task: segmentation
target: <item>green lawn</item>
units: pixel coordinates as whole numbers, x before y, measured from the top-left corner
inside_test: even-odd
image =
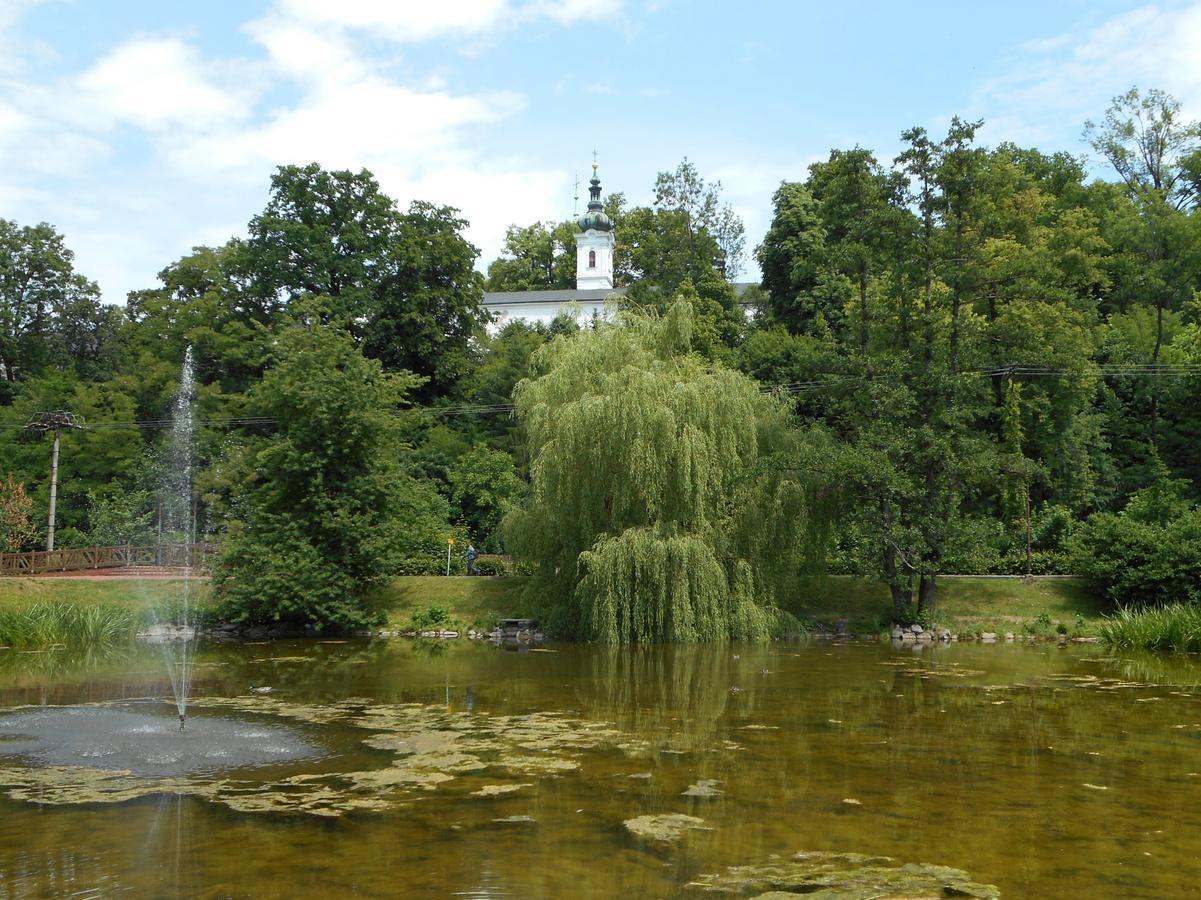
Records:
[[[523,578],[414,576],[400,578],[376,592],[371,600],[386,612],[389,624],[395,627],[407,627],[415,610],[440,605],[462,625],[493,625],[498,618],[523,615],[522,592],[525,582]],[[62,603],[83,606],[115,606],[135,611],[163,605],[181,595],[183,584],[181,579],[146,579],[111,577],[89,579],[0,577],[0,611],[17,610],[39,602]],[[191,584],[193,601],[203,607],[211,595],[208,580],[194,580]]]
[[[1085,633],[1096,633],[1102,616],[1099,605],[1078,579],[1036,578],[1028,582],[1018,578],[940,577],[939,600],[935,620],[957,631],[1016,631],[1042,614],[1075,630],[1077,616],[1085,620]],[[498,618],[532,615],[525,589],[528,580],[520,577],[411,576],[398,578],[377,592],[371,600],[384,611],[392,628],[409,627],[414,612],[439,606],[461,626],[493,625]],[[181,580],[22,578],[0,578],[0,610],[19,608],[42,600],[87,605],[112,605],[143,610],[153,601],[180,596]],[[831,576],[799,586],[793,596],[781,598],[781,605],[802,620],[830,625],[845,617],[852,632],[874,632],[891,611],[888,590],[879,583],[846,576]],[[210,592],[206,581],[193,582],[194,598],[203,606]]]
[[[408,576],[395,579],[390,585],[377,591],[372,601],[387,611],[389,625],[399,628],[409,627],[414,611],[440,606],[447,611],[451,619],[464,626],[493,626],[499,618],[518,617],[529,615],[523,604],[527,579],[519,577],[463,576]]]
[[[183,585],[183,579],[142,579],[119,577],[99,577],[95,579],[46,577],[41,578],[3,577],[0,581],[0,610],[18,609],[38,602],[51,602],[81,605],[108,605],[138,610],[181,596]],[[209,586],[206,580],[193,580],[191,584],[192,596],[202,606],[209,596]]]
[[[1073,578],[988,578],[965,576],[944,577],[938,579],[938,602],[934,619],[954,630],[1013,631],[1045,614],[1055,623],[1062,622],[1070,628],[1074,627],[1078,616],[1085,620],[1085,632],[1095,633],[1103,615],[1098,599],[1090,595],[1081,580]],[[801,586],[793,598],[782,598],[782,606],[803,620],[831,624],[838,618],[846,618],[851,631],[875,631],[890,612],[889,592],[884,584],[850,576],[829,576]]]
[[[1078,578],[1036,578],[1028,582],[1020,578],[943,577],[939,581],[939,601],[936,619],[954,630],[1011,631],[1046,614],[1053,623],[1062,622],[1074,630],[1078,616],[1085,620],[1085,632],[1095,633],[1101,620],[1101,609]],[[458,577],[399,577],[376,598],[388,612],[390,623],[397,627],[408,625],[414,610],[439,605],[463,625],[493,624],[497,618],[531,615],[524,593],[526,578]],[[792,598],[783,598],[781,606],[803,620],[831,625],[839,618],[846,618],[852,631],[873,632],[890,613],[889,592],[883,584],[849,576],[831,576],[805,584]]]

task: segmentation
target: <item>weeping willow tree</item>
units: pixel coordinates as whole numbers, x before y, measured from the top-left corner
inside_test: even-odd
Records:
[[[791,427],[785,407],[746,376],[711,364],[690,353],[691,306],[677,301],[663,318],[636,314],[548,343],[535,354],[531,377],[518,384],[514,396],[517,414],[526,434],[531,464],[532,497],[505,520],[507,546],[536,565],[546,624],[556,634],[611,643],[770,638],[778,619],[774,598],[781,582],[821,554],[831,495],[794,463],[806,438]]]

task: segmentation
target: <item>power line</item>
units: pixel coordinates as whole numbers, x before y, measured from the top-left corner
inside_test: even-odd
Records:
[[[1094,375],[1105,377],[1186,377],[1201,376],[1201,365],[1183,364],[1130,364],[1101,366],[1091,370],[1070,370],[1031,366],[1017,366],[963,371],[962,377],[982,378],[1003,377],[1054,377]],[[889,374],[857,374],[831,373],[821,378],[760,386],[763,393],[803,394],[858,382],[877,381],[893,376]],[[437,417],[508,414],[516,410],[513,403],[467,404],[450,406],[417,408],[401,411],[404,415],[428,415]],[[196,420],[197,425],[218,429],[249,427],[271,427],[279,424],[278,418],[269,416],[242,416]],[[152,430],[171,427],[172,419],[151,419],[128,422],[93,422],[86,425],[86,429],[129,429]],[[30,424],[0,423],[0,430],[22,430],[34,426]]]

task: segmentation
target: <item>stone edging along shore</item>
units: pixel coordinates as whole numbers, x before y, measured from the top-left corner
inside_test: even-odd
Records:
[[[1089,644],[1101,643],[1101,638],[1093,636],[1071,636],[1063,634],[1033,635],[1022,633],[1006,632],[958,633],[946,628],[927,629],[919,624],[908,626],[895,626],[888,632],[860,632],[818,630],[811,633],[811,637],[820,640],[880,640],[888,637],[894,644],[903,645],[972,642],[989,644],[1002,643],[1055,643],[1063,645],[1068,643]]]

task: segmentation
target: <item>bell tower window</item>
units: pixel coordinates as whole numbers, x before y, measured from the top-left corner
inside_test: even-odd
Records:
[[[612,221],[605,212],[601,197],[601,185],[595,161],[589,190],[590,196],[587,211],[575,221],[577,226],[575,263],[576,289],[590,291],[599,290],[610,291],[614,288],[613,269],[613,253],[616,245]]]

